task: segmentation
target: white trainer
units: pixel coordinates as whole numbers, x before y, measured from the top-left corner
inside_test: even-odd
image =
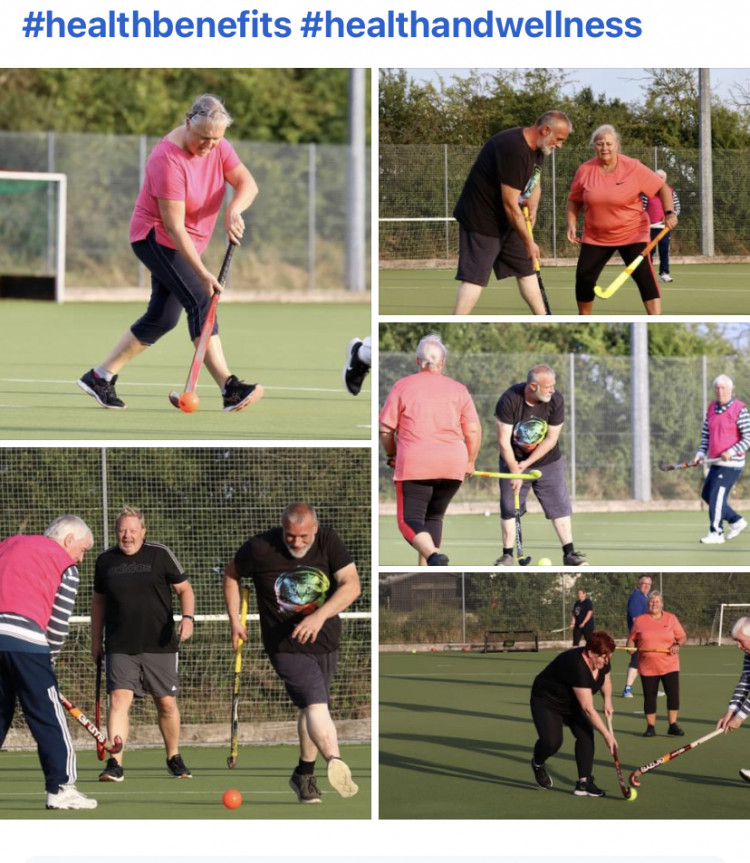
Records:
[[[704,544],[721,544],[725,542],[725,537],[723,533],[719,533],[711,531],[699,541]]]
[[[660,278],[663,283],[669,283],[673,282],[673,279],[670,274],[666,273],[660,275]]]
[[[748,522],[744,518],[740,518],[739,520],[729,525],[726,535],[726,540],[731,540],[737,536],[748,527]]]
[[[77,810],[96,809],[98,804],[96,800],[85,796],[72,784],[60,786],[56,794],[48,793],[46,801],[46,809],[51,810]]]
[[[358,791],[358,787],[353,781],[349,767],[344,761],[337,757],[333,757],[328,761],[327,774],[329,782],[341,797],[348,798],[356,795]]]

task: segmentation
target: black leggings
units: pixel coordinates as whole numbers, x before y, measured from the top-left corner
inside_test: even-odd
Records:
[[[680,706],[679,689],[679,672],[675,671],[663,675],[647,676],[641,675],[641,679],[644,697],[644,714],[653,714],[657,713],[657,696],[659,684],[661,680],[667,699],[667,709],[671,711],[678,711]]]
[[[416,535],[421,532],[428,532],[436,548],[440,548],[442,539],[443,518],[451,501],[461,486],[462,480],[442,479],[432,480],[412,480],[396,481],[397,501],[397,518],[399,529],[407,542],[411,543]]]
[[[539,737],[534,746],[534,762],[539,765],[544,764],[546,760],[558,752],[563,743],[563,725],[568,726],[575,738],[575,757],[579,778],[590,777],[593,769],[594,751],[594,731],[591,723],[584,713],[580,711],[566,716],[551,709],[538,697],[532,696],[530,704],[532,716]]]
[[[606,264],[617,250],[627,265],[640,255],[647,244],[641,242],[619,246],[599,246],[585,243],[581,244],[576,273],[576,299],[581,302],[593,302],[595,297],[594,288]],[[631,277],[638,287],[642,301],[646,302],[661,297],[650,257],[647,257],[635,270]]]
[[[179,252],[157,243],[153,229],[145,239],[132,244],[133,251],[151,273],[152,291],[146,312],[130,328],[132,333],[139,342],[150,346],[176,326],[183,308],[187,311],[187,319],[191,342],[199,336],[211,302],[197,274]],[[218,334],[218,322],[214,327],[213,334]]]

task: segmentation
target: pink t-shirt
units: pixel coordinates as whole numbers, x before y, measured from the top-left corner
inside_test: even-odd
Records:
[[[185,226],[199,254],[203,252],[210,240],[225,195],[225,178],[241,161],[226,138],[206,156],[193,156],[165,138],[154,149],[147,160],[143,185],[139,193],[131,219],[129,237],[131,243],[145,238],[155,227],[157,243],[173,249],[175,245],[163,224],[159,210],[158,198],[185,202]]]
[[[568,198],[572,202],[583,204],[584,216],[582,242],[594,245],[613,246],[650,241],[650,222],[639,194],[644,194],[648,198],[653,197],[664,184],[664,180],[636,159],[619,154],[615,170],[610,173],[603,172],[596,157],[582,164],[576,172]]]
[[[665,650],[671,648],[677,641],[686,638],[685,631],[674,614],[664,611],[661,618],[653,619],[650,614],[644,614],[635,618],[630,635],[634,642],[635,646],[644,651],[638,655],[638,669],[640,674],[646,676],[660,676],[680,669],[679,655],[659,652],[646,652],[650,650]]]
[[[467,423],[479,423],[477,412],[467,388],[462,384],[442,374],[430,371],[422,371],[395,382],[380,413],[380,422],[397,432],[397,453],[394,480],[445,479],[464,480],[468,463],[468,453],[462,428]]]

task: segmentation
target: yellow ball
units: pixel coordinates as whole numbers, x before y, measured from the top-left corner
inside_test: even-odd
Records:
[[[633,802],[637,799],[638,795],[638,793],[636,789],[631,787],[630,792],[630,794],[628,798],[626,798],[628,802]]]
[[[548,558],[541,558],[538,562],[537,566],[552,566],[552,561]]]
[[[411,652],[412,654],[416,654],[416,649],[412,649]]]

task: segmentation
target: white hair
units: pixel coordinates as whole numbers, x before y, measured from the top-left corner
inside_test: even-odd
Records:
[[[712,383],[712,388],[715,388],[718,384],[722,383],[728,385],[733,393],[734,391],[734,385],[733,381],[727,374],[722,374],[717,376]]]
[[[621,139],[619,134],[613,126],[609,124],[603,124],[596,129],[592,134],[590,140],[590,145],[594,146],[597,140],[604,135],[609,134],[614,137],[619,150],[621,143]]]
[[[665,180],[666,180],[667,176],[666,172],[662,169],[658,169],[655,171],[656,175]]]
[[[89,538],[89,549],[93,544],[93,533],[85,521],[75,515],[65,514],[55,519],[45,530],[44,535],[60,543],[64,541],[65,537],[72,534],[76,540]]]
[[[436,334],[429,334],[421,339],[417,347],[416,354],[417,361],[421,369],[437,370],[444,364],[447,356],[447,350],[440,337]]]
[[[750,637],[750,617],[746,616],[741,616],[734,624],[731,631],[731,635],[733,639],[737,639],[738,636]]]

